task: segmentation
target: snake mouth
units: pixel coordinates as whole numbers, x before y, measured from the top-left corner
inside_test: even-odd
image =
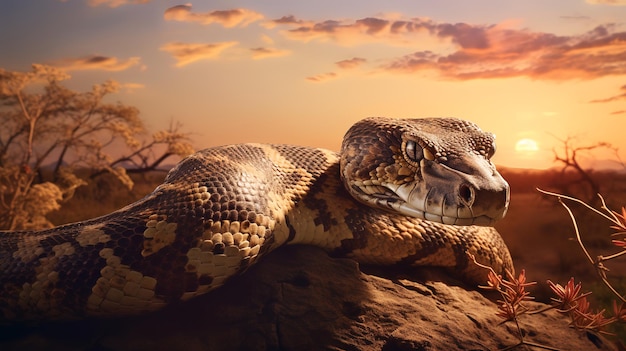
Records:
[[[443,172],[428,171],[424,173],[425,181],[399,184],[388,184],[384,185],[398,198],[394,207],[398,212],[445,224],[491,226],[504,217],[508,209],[510,198],[510,189],[508,184],[494,168],[489,174],[484,174],[480,176],[465,174],[441,164],[440,168]]]
[[[408,186],[391,186],[393,193],[397,196],[397,200],[390,203],[392,209],[402,214],[444,224],[462,226],[476,225],[479,226],[491,226],[505,215],[503,211],[496,211],[491,213],[483,211],[476,211],[472,206],[471,202],[465,201],[469,198],[461,196],[457,197],[458,201],[449,201],[450,197],[432,190],[421,196],[424,193],[412,191],[412,187]],[[473,191],[464,186],[460,192],[468,192],[475,196]]]
[[[443,192],[436,187],[431,187],[426,191],[421,183],[403,184],[384,183],[377,185],[353,185],[352,188],[356,196],[361,202],[374,207],[381,208],[394,213],[449,225],[466,226],[474,225],[481,226],[492,226],[506,214],[510,197],[508,185],[505,181],[500,189],[492,190],[480,189],[467,183],[461,183],[456,193]]]
[[[388,185],[370,186],[353,186],[359,200],[364,203],[371,206],[384,209],[391,212],[407,216],[450,225],[467,226],[471,225],[486,226],[491,226],[502,217],[496,218],[485,215],[474,215],[471,208],[450,205],[446,206],[444,201],[434,201],[426,195],[421,199],[405,191],[406,186]],[[407,201],[409,197],[411,200]]]

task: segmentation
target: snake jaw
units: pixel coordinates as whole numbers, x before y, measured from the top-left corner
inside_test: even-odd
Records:
[[[496,222],[504,217],[508,207],[509,191],[506,181],[502,190],[496,192],[504,196],[506,204],[502,207],[498,206],[474,209],[472,206],[474,201],[468,202],[468,199],[458,195],[456,200],[449,194],[438,191],[433,188],[426,190],[424,184],[415,182],[402,184],[384,183],[377,185],[364,184],[359,182],[352,185],[352,192],[359,201],[368,205],[407,216],[451,225],[464,226],[474,225],[481,226],[491,226]],[[460,188],[470,189],[473,198],[482,191],[474,190],[469,185],[463,184]]]
[[[440,223],[461,226],[475,225],[482,226],[491,226],[504,215],[502,212],[483,214],[476,214],[472,207],[462,203],[450,203],[450,197],[432,190],[425,192],[410,184],[399,185],[401,186],[390,185],[388,186],[398,198],[394,201],[387,201],[389,208],[396,211],[401,214]]]

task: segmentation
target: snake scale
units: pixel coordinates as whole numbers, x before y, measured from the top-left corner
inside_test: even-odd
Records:
[[[447,266],[467,282],[484,281],[485,272],[467,260],[467,251],[500,272],[512,268],[512,260],[504,241],[491,225],[505,215],[509,201],[509,186],[489,160],[495,151],[494,136],[483,131],[473,123],[454,118],[397,119],[376,117],[362,120],[353,125],[346,134],[339,154],[325,149],[284,145],[242,144],[210,148],[188,156],[170,171],[161,185],[143,199],[105,216],[41,231],[0,232],[0,321],[7,323],[27,320],[81,318],[89,316],[120,316],[156,310],[170,303],[187,300],[215,289],[277,247],[287,244],[307,244],[322,247],[331,254],[352,258],[362,263]]]

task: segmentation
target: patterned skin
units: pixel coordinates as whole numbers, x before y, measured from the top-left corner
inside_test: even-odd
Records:
[[[494,151],[493,136],[468,122],[456,119],[423,119],[403,120],[371,117],[355,124],[347,133],[340,154],[324,149],[284,145],[244,144],[218,147],[200,151],[186,158],[170,171],[164,182],[143,199],[106,216],[41,231],[0,233],[0,321],[7,323],[24,320],[81,318],[88,316],[120,316],[156,310],[168,304],[209,292],[277,247],[287,244],[307,244],[322,247],[332,254],[350,257],[362,263],[447,266],[469,283],[483,282],[485,273],[467,260],[468,252],[500,272],[513,267],[509,252],[501,237],[490,225],[504,216],[509,202],[509,188],[489,160]]]

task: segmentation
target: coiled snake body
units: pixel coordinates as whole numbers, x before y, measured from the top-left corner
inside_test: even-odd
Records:
[[[346,134],[340,154],[322,149],[284,145],[244,144],[207,149],[189,156],[170,171],[164,182],[142,200],[103,217],[41,231],[0,233],[0,321],[123,315],[155,310],[167,304],[209,292],[278,246],[295,243],[317,245],[336,255],[343,255],[364,263],[448,266],[469,282],[482,281],[486,273],[468,261],[467,251],[499,271],[513,267],[509,252],[498,233],[490,225],[505,215],[509,199],[509,187],[489,160],[495,151],[493,135],[482,131],[473,123],[451,118],[409,119],[369,118],[356,123]]]

